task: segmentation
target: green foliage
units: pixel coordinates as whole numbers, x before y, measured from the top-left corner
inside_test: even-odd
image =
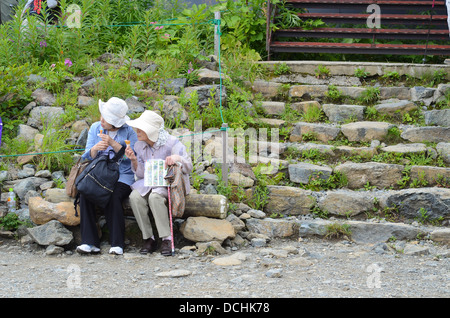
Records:
[[[343,101],[344,97],[343,93],[334,85],[332,84],[328,86],[328,90],[325,94],[327,101],[335,103],[338,103]]]
[[[380,95],[380,91],[379,87],[369,87],[365,90],[363,91],[358,99],[362,104],[367,105],[371,105],[375,104],[378,100]]]
[[[364,69],[366,68],[356,68],[354,74],[357,77],[361,79],[364,79],[368,77],[371,74]]]
[[[2,228],[5,230],[10,231],[17,230],[17,229],[20,225],[25,224],[18,218],[17,214],[13,213],[9,213],[4,216],[5,217],[0,218],[0,228]]]
[[[19,66],[13,65],[5,67],[0,66],[0,116],[3,121],[3,137],[15,137],[16,133],[15,128],[22,123],[21,117],[24,115],[23,109],[31,99],[31,91],[27,86],[26,80],[30,72],[29,67],[31,66],[27,63]]]
[[[286,63],[282,62],[284,63],[278,63],[274,65],[274,74],[278,76],[279,75],[284,75],[292,73],[289,67]]]
[[[325,238],[329,239],[336,238],[336,239],[341,238],[349,239],[350,238],[352,233],[350,229],[350,225],[349,224],[331,223],[333,224],[326,225],[326,233]]]

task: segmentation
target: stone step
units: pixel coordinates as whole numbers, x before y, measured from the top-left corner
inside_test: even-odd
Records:
[[[286,64],[292,74],[304,74],[315,75],[319,66],[326,67],[330,72],[330,76],[345,76],[352,77],[357,69],[363,69],[371,75],[381,76],[395,72],[401,76],[406,75],[420,78],[424,75],[428,74],[432,74],[437,71],[442,71],[447,75],[447,79],[450,80],[450,65],[446,64],[424,64],[402,63],[361,62],[356,63],[352,62],[336,61],[262,61],[257,63],[273,70],[276,64]]]
[[[412,165],[409,175],[409,179],[404,179],[405,165],[374,162],[357,163],[351,162],[346,162],[333,167],[326,165],[320,165],[303,163],[289,164],[287,173],[290,181],[297,184],[310,184],[312,180],[319,178],[327,181],[332,174],[341,173],[346,179],[347,183],[346,187],[350,189],[362,189],[368,186],[380,189],[388,189],[390,188],[397,189],[403,186],[417,183],[428,186],[450,186],[450,168],[430,166],[422,166]],[[401,183],[402,181],[406,184]]]
[[[378,215],[388,218],[411,221],[428,221],[448,218],[450,214],[450,188],[441,188],[437,187],[396,190],[382,190],[356,191],[348,189],[343,189],[324,191],[312,191],[295,187],[281,186],[268,186],[268,204],[263,208],[267,216],[273,215],[281,215],[285,217],[294,216],[311,215],[313,211],[319,211],[324,215],[338,217],[357,217],[365,219]]]
[[[295,142],[303,140],[305,134],[310,138],[325,142],[336,140],[340,132],[350,141],[355,142],[370,142],[374,140],[385,141],[389,136],[390,130],[397,128],[400,132],[400,138],[405,141],[413,143],[422,142],[434,142],[438,143],[442,142],[446,143],[450,142],[450,127],[430,126],[396,125],[388,122],[372,121],[359,121],[341,125],[321,123],[317,123],[299,122],[295,123],[290,135],[290,141]]]
[[[318,83],[316,84],[285,84],[285,82],[278,82],[276,78],[269,81],[263,80],[256,80],[252,83],[246,81],[245,85],[251,89],[255,94],[260,93],[265,100],[278,99],[285,99],[286,93],[289,98],[292,98],[294,102],[298,99],[324,100],[329,89],[329,84]],[[436,87],[427,87],[421,86],[409,87],[397,86],[378,86],[379,91],[378,100],[382,101],[392,99],[407,100],[411,102],[423,102],[424,106],[429,106],[445,100],[445,96],[450,89],[450,84],[440,84]],[[335,88],[344,96],[354,99],[358,99],[367,89],[371,89],[371,86],[360,86],[362,85],[349,86],[345,83],[340,85],[337,81]]]
[[[301,238],[318,237],[323,238],[332,233],[331,230],[338,228],[347,228],[348,234],[346,238],[360,244],[373,244],[392,241],[390,240],[415,240],[419,236],[432,240],[439,243],[450,244],[450,228],[443,228],[381,221],[374,219],[367,221],[337,220],[326,220],[318,218],[309,218],[299,219],[292,217],[288,218],[276,219],[269,218],[259,219],[253,218],[246,221],[246,225],[250,233],[256,233],[271,238]]]

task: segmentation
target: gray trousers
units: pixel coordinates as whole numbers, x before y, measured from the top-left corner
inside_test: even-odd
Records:
[[[160,194],[151,192],[145,196],[141,196],[137,190],[133,190],[129,197],[132,210],[143,236],[143,239],[147,239],[154,236],[149,212],[151,212],[155,221],[155,225],[160,238],[170,236],[170,228],[168,210],[166,205],[167,199]]]

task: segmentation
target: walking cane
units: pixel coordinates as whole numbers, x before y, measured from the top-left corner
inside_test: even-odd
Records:
[[[173,230],[172,215],[171,195],[171,194],[170,190],[171,186],[169,183],[168,190],[168,197],[169,213],[169,217],[171,236],[171,246],[172,256],[174,256],[175,255],[174,240]]]

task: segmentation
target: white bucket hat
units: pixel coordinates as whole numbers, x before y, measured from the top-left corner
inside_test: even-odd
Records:
[[[118,128],[124,125],[130,118],[126,115],[128,111],[128,107],[125,101],[121,99],[116,97],[112,97],[106,102],[99,100],[99,109],[102,116],[105,121],[113,126]]]
[[[132,127],[137,128],[145,132],[149,139],[153,142],[157,142],[161,128],[165,127],[164,126],[164,119],[154,111],[147,110],[142,113],[140,117],[134,120],[127,121],[127,124]]]

